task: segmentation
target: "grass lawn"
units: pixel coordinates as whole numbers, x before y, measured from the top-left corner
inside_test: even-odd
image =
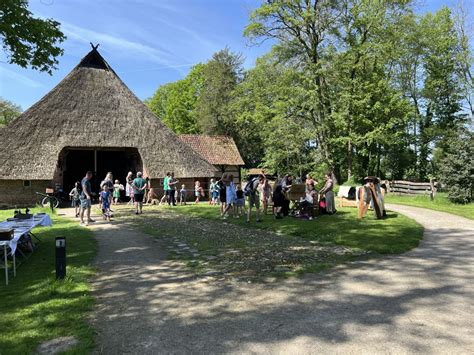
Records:
[[[437,193],[433,202],[430,200],[429,196],[423,195],[413,196],[401,195],[387,194],[386,199],[386,203],[400,204],[407,205],[435,210],[449,213],[461,216],[470,219],[474,219],[474,203],[467,204],[463,205],[453,203],[448,200],[445,193]]]
[[[351,260],[363,259],[388,254],[402,253],[418,246],[423,234],[423,228],[413,220],[391,211],[385,220],[377,220],[371,212],[363,220],[356,220],[356,208],[342,208],[333,216],[321,216],[311,221],[289,217],[276,221],[272,215],[263,216],[263,222],[246,224],[244,218],[221,220],[219,216],[219,207],[203,203],[198,205],[191,205],[172,207],[145,207],[145,215],[136,217],[128,207],[117,208],[117,218],[160,240],[163,247],[167,249],[169,258],[180,260],[195,270],[198,275],[217,275],[217,277],[244,279],[258,279],[269,276],[285,277],[297,275],[307,272],[317,272]]]
[[[96,252],[96,243],[92,236],[92,232],[84,228],[79,227],[76,221],[52,215],[53,227],[37,227],[34,232],[41,238],[42,242],[29,259],[18,268],[16,277],[11,276],[9,285],[5,287],[4,270],[1,270],[0,281],[0,354],[22,354],[33,353],[41,342],[61,336],[75,336],[79,341],[79,345],[70,353],[85,353],[93,347],[93,331],[86,321],[85,317],[92,308],[93,300],[87,280],[93,275],[94,271],[90,264]],[[61,282],[55,281],[55,246],[54,241],[56,236],[65,236],[67,240],[67,279]],[[2,210],[0,214],[0,220],[4,220],[13,215],[12,210]]]
[[[311,221],[289,217],[277,220],[270,215],[265,216],[261,223],[252,222],[248,225],[243,218],[237,219],[230,218],[225,221],[245,227],[250,227],[268,230],[284,235],[296,236],[308,240],[334,244],[382,254],[391,254],[405,252],[417,246],[422,237],[423,229],[417,222],[402,215],[389,211],[386,219],[377,220],[371,211],[361,220],[356,219],[358,209],[346,207],[339,209],[335,215],[323,215]],[[184,206],[177,211],[188,213],[197,217],[211,219],[220,219],[217,207],[202,204],[198,206],[192,205]]]

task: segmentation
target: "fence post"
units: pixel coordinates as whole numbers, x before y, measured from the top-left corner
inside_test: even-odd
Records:
[[[434,179],[430,178],[430,200],[433,201],[434,199],[434,187],[433,180]]]

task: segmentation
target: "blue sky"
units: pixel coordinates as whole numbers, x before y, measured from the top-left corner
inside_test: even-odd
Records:
[[[37,16],[53,18],[62,24],[61,28],[68,38],[62,45],[65,53],[59,60],[59,69],[53,72],[52,76],[6,63],[4,54],[0,52],[0,96],[17,104],[26,109],[36,102],[65,77],[68,73],[90,49],[89,42],[100,43],[99,50],[105,58],[131,90],[141,99],[151,96],[159,85],[183,78],[193,64],[207,61],[213,53],[227,46],[233,51],[242,53],[246,59],[244,64],[247,68],[254,65],[255,59],[269,50],[270,43],[260,46],[248,46],[242,32],[247,23],[250,12],[260,4],[257,0],[30,0],[30,9]],[[419,12],[433,11],[444,5],[453,5],[453,0],[420,0]],[[466,5],[474,3],[474,0],[465,0]]]

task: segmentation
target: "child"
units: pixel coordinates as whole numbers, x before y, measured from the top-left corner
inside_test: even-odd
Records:
[[[124,185],[120,184],[119,180],[115,180],[115,182],[113,186],[113,201],[114,205],[117,205],[119,203],[121,191],[125,190],[124,189]]]
[[[198,204],[200,201],[200,197],[205,195],[202,187],[201,188],[200,183],[201,182],[197,181],[195,183],[195,195],[196,199],[195,200],[195,204]]]
[[[158,204],[159,204],[158,197],[153,187],[150,187],[147,195],[146,200],[144,204],[146,205],[151,204],[151,205]]]
[[[236,187],[236,197],[237,195],[236,208],[237,208],[236,212],[238,216],[241,216],[246,213],[245,208],[245,200],[244,193],[242,189],[240,184],[239,183]]]
[[[80,202],[80,198],[81,192],[82,191],[80,182],[76,182],[74,187],[69,194],[69,195],[71,199],[71,206],[74,207],[75,207],[75,217],[79,217]]]
[[[179,201],[181,205],[186,205],[187,195],[187,191],[184,184],[183,184],[179,192]]]
[[[210,182],[210,190],[211,198],[210,203],[211,205],[215,205],[218,203],[219,193],[219,186],[217,182],[216,183],[214,179],[211,179]]]
[[[100,201],[103,215],[104,219],[109,221],[111,220],[110,205],[110,193],[108,189],[107,185],[103,185],[103,189],[100,193]]]

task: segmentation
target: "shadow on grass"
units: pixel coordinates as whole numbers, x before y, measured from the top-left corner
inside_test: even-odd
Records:
[[[125,257],[114,265],[110,272],[97,282],[102,304],[98,317],[103,319],[105,345],[126,352],[193,352],[197,353],[256,352],[272,352],[335,347],[353,344],[354,349],[366,349],[370,346],[373,351],[382,351],[394,346],[402,352],[432,352],[437,350],[435,339],[442,339],[445,344],[452,344],[454,349],[468,348],[472,341],[458,330],[469,328],[470,318],[463,312],[461,317],[452,317],[452,312],[472,300],[472,289],[466,286],[474,282],[471,270],[461,266],[473,264],[474,245],[461,228],[434,232],[423,246],[407,253],[372,262],[360,262],[347,268],[343,266],[324,274],[312,275],[279,283],[242,284],[212,282],[204,283],[193,278],[191,273],[170,261],[140,259],[154,255],[153,246],[141,251],[139,265],[131,258]],[[156,218],[166,228],[161,211],[147,211],[143,221]],[[377,230],[377,225],[361,223],[368,235]],[[114,334],[125,331],[134,335],[125,341]],[[229,226],[217,221],[213,226],[222,230]],[[452,236],[453,240],[447,244],[445,234]],[[117,308],[117,296],[122,302]],[[176,218],[175,223],[180,226],[180,220]],[[125,222],[134,225],[132,219]]]
[[[95,273],[90,264],[96,252],[96,245],[91,232],[66,219],[53,216],[53,227],[36,228],[34,232],[42,241],[30,258],[22,263],[17,270],[17,277],[12,278],[9,286],[0,285],[0,293],[2,301],[0,305],[0,330],[0,347],[2,353],[33,353],[40,342],[61,336],[75,336],[80,342],[76,350],[82,353],[93,346],[93,332],[85,320],[85,316],[91,309],[93,302],[87,280]],[[55,239],[58,235],[66,237],[67,245],[67,278],[62,281],[55,281]]]

